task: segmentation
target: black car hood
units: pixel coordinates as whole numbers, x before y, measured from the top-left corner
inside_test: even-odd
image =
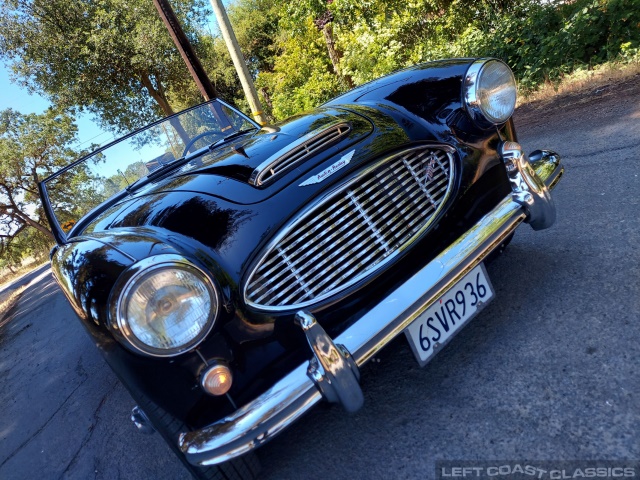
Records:
[[[411,143],[410,135],[393,119],[372,108],[355,106],[350,110],[328,107],[319,109],[310,114],[292,119],[278,126],[279,132],[259,131],[222,146],[198,160],[196,165],[191,162],[165,178],[143,187],[132,195],[99,212],[74,232],[76,237],[88,235],[128,235],[144,229],[153,229],[165,241],[179,243],[181,238],[194,240],[216,252],[225,270],[238,281],[252,252],[256,251],[301,208],[368,163],[371,159]],[[254,186],[249,181],[253,170],[276,153],[308,132],[337,122],[347,122],[351,128],[348,134],[326,149],[309,158],[264,187]],[[320,181],[308,181],[331,170],[340,164],[340,173],[328,176]],[[429,141],[427,129],[419,132],[420,141]]]
[[[313,132],[319,132],[339,124],[348,125],[351,130],[336,146],[333,151],[341,149],[360,140],[374,129],[371,122],[353,112],[335,108],[322,108],[309,114],[294,116],[273,127],[266,127],[249,135],[234,139],[209,153],[187,164],[177,171],[177,175],[194,174],[213,174],[235,179],[249,184],[253,172],[271,158],[284,155],[294,147],[297,142]],[[309,157],[308,164],[313,165],[322,157],[321,152]]]
[[[169,191],[188,191],[205,193],[220,196],[235,203],[246,204],[256,203],[269,197],[321,161],[360,141],[373,131],[373,124],[362,116],[350,111],[333,108],[322,108],[309,114],[295,116],[273,127],[264,128],[234,139],[191,161],[175,171],[168,177],[142,188],[135,196],[147,195]],[[295,168],[287,172],[266,186],[259,187],[251,183],[251,178],[253,173],[271,159],[285,154],[292,149],[297,142],[311,132],[318,132],[337,124],[344,124],[350,126],[350,131],[338,141],[308,157]]]
[[[182,199],[198,196],[204,198],[210,197],[239,206],[256,204],[263,202],[312,169],[362,141],[374,131],[373,123],[364,116],[349,110],[327,107],[318,109],[309,114],[292,117],[276,126],[254,131],[232,140],[193,160],[165,176],[145,185],[109,208],[101,210],[82,230],[82,234],[96,232],[118,227],[155,224],[141,213],[148,210],[144,205],[155,204],[168,196],[180,203]],[[346,124],[351,129],[340,140],[319,151],[265,186],[257,186],[251,183],[252,173],[270,159],[284,153],[301,138],[313,131],[319,131],[337,124]],[[132,216],[132,211],[139,213]]]

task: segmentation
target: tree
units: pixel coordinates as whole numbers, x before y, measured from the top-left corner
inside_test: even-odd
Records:
[[[311,18],[315,26],[323,35],[327,50],[328,55],[332,65],[334,73],[351,89],[354,85],[352,78],[348,75],[344,75],[340,67],[340,60],[342,56],[336,47],[336,41],[333,30],[334,12],[329,9],[335,0],[302,0],[295,2],[290,2],[285,11],[290,23],[288,24],[296,29],[298,25],[304,25],[306,20]]]
[[[173,102],[192,105],[201,101],[189,73],[151,1],[145,0],[4,0],[0,5],[0,57],[10,64],[15,78],[24,86],[47,97],[55,105],[61,108],[76,108],[94,113],[104,127],[120,133],[130,131],[164,115],[174,114]],[[173,0],[172,5],[195,49],[199,47],[202,37],[199,27],[204,23],[204,0]]]
[[[260,72],[257,79],[257,87],[271,92],[272,110],[275,119],[283,119],[304,110],[309,110],[337,95],[346,89],[344,83],[333,73],[330,62],[326,53],[324,41],[318,36],[317,31],[311,20],[307,20],[303,31],[297,35],[287,35],[280,40],[283,52],[276,60],[273,72]]]
[[[77,158],[83,153],[68,146],[76,141],[77,128],[70,116],[50,108],[42,114],[32,114],[24,115],[11,109],[0,111],[0,256],[17,259],[28,246],[52,244],[53,236],[47,227],[37,190],[37,182]],[[24,242],[27,237],[32,239],[28,242]]]
[[[268,73],[273,71],[276,59],[281,52],[280,31],[279,24],[281,5],[270,0],[240,0],[232,3],[227,7],[227,12],[250,73],[254,80],[262,73]],[[226,44],[221,37],[209,36],[203,36],[200,45],[201,61],[220,97],[245,111],[249,111],[249,106],[246,100],[236,71],[232,63]],[[272,116],[272,109],[271,92],[264,86],[258,90],[268,115]]]

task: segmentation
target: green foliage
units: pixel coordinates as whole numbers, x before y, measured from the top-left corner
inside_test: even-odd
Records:
[[[447,57],[472,57],[489,56],[503,59],[512,67],[522,89],[530,90],[542,82],[555,82],[578,67],[590,67],[606,61],[637,58],[640,45],[640,0],[583,0],[542,2],[538,0],[420,0],[399,1],[361,0],[302,0],[285,4],[281,9],[280,36],[276,38],[282,54],[275,61],[274,72],[258,74],[258,82],[272,96],[274,117],[279,118],[313,106],[348,88],[340,76],[347,77],[359,84],[412,64]],[[313,21],[327,10],[331,12],[335,48],[340,54],[339,77],[331,68],[321,32],[313,27]]]
[[[258,88],[269,90],[272,104],[272,113],[275,118],[282,119],[301,111],[308,110],[344,91],[345,87],[337,76],[333,73],[331,64],[326,53],[326,47],[320,35],[309,19],[303,33],[296,35],[290,35],[281,40],[282,53],[275,61],[273,72],[260,72],[257,79]]]
[[[193,104],[199,102],[199,95],[194,95],[193,82],[151,0],[4,0],[0,5],[0,57],[10,64],[16,79],[31,90],[44,95],[56,105],[63,108],[76,108],[94,113],[105,127],[120,132],[126,132],[172,112],[171,102]],[[173,0],[172,4],[195,48],[199,47],[201,36],[198,30],[204,19],[204,0]]]
[[[279,6],[271,0],[246,0],[231,5],[229,9],[229,16],[234,28],[236,36],[247,61],[250,72],[255,78],[259,72],[272,71],[276,59],[280,52],[280,47],[274,40],[279,35]]]
[[[255,79],[260,72],[271,72],[276,58],[280,52],[280,43],[273,40],[279,36],[279,5],[269,0],[245,0],[228,5],[227,11],[239,44],[251,74]],[[202,64],[220,97],[244,111],[248,112],[249,108],[236,71],[233,65],[225,43],[221,37],[207,34],[201,29],[197,51]],[[193,104],[193,97],[199,94],[189,76],[188,80],[193,86],[190,96],[186,96],[186,101],[181,100],[172,103],[177,111]],[[267,111],[270,112],[270,93],[262,89],[261,93]]]
[[[312,107],[356,85],[415,63],[451,56],[495,56],[509,63],[525,91],[545,81],[556,81],[568,72],[618,58],[627,59],[637,58],[640,47],[640,0],[340,0],[299,0],[295,2],[273,2],[269,0],[237,0],[228,5],[229,16],[267,111],[275,120]],[[158,117],[198,103],[202,99],[150,0],[5,0],[0,3],[0,57],[10,64],[17,80],[32,90],[43,94],[59,107],[87,110],[95,114],[104,126],[123,133]],[[172,5],[221,97],[248,111],[248,106],[223,40],[203,30],[209,12],[205,0],[172,0]]]
[[[533,1],[520,1],[520,8],[511,10],[496,18],[490,28],[480,23],[473,23],[449,45],[429,45],[423,55],[427,59],[451,55],[476,56],[489,56],[501,58],[511,66],[523,90],[531,90],[542,82],[555,82],[571,71],[583,66],[589,67],[619,58],[631,58],[640,44],[640,0],[577,0],[573,2],[560,2],[545,4]]]
[[[24,115],[10,109],[0,111],[0,257],[16,262],[25,255],[37,253],[51,244],[52,239],[38,197],[37,182],[73,160],[83,153],[68,146],[76,141],[77,128],[70,116],[50,108],[42,114],[32,114]],[[82,194],[79,185],[73,192],[77,194]]]

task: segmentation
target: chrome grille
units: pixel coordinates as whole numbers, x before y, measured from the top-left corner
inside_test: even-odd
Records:
[[[249,181],[252,184],[258,186],[263,185],[273,180],[278,176],[284,173],[296,165],[329,147],[348,134],[351,129],[348,123],[338,123],[322,129],[311,132],[288,147],[285,152],[278,152],[260,165],[253,171]]]
[[[453,177],[453,158],[449,146],[414,148],[382,160],[320,200],[284,229],[269,246],[251,273],[245,285],[245,301],[250,305],[266,310],[276,310],[300,308],[316,303],[352,285],[381,267],[408,246],[429,226],[435,215],[442,207],[450,191]]]

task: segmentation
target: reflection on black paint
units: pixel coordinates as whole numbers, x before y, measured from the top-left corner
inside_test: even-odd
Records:
[[[432,120],[443,119],[453,110],[451,101],[458,103],[461,92],[462,82],[459,76],[444,78],[426,78],[417,83],[401,86],[385,98],[405,108],[409,111],[423,118]],[[423,93],[417,96],[415,91],[420,91]]]
[[[105,244],[91,240],[83,242],[70,244],[56,252],[56,260],[52,263],[56,271],[56,276],[62,281],[62,285],[68,297],[73,300],[74,306],[82,311],[86,319],[98,324],[100,320],[106,319],[106,307],[108,298],[115,280],[124,269],[131,263],[129,259]]]
[[[219,208],[216,202],[199,197],[194,197],[181,204],[161,210],[152,221],[158,226],[181,233],[217,250],[221,249],[226,242],[235,237],[240,225],[250,218],[248,211],[243,211]],[[185,221],[185,211],[191,217],[191,221]]]
[[[185,194],[173,196],[167,193],[157,196],[129,212],[120,220],[114,223],[111,227],[124,227],[149,225],[158,227],[187,236],[216,250],[220,250],[237,237],[238,228],[253,216],[251,210],[241,210],[229,208],[221,208],[215,200],[190,194]]]

